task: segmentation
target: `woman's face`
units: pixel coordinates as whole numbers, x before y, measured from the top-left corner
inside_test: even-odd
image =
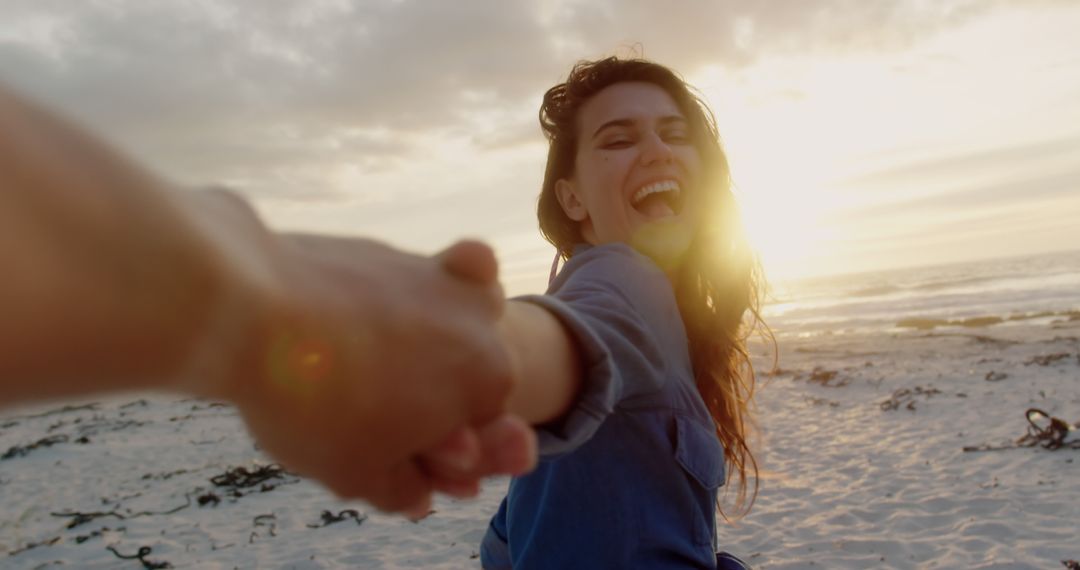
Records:
[[[578,143],[574,176],[556,182],[556,191],[564,210],[570,218],[579,222],[583,239],[592,244],[623,242],[639,247],[644,242],[668,239],[674,227],[679,235],[689,235],[693,229],[695,208],[687,207],[700,191],[701,157],[693,142],[688,122],[672,98],[660,86],[643,82],[625,82],[607,87],[585,103],[578,112]]]

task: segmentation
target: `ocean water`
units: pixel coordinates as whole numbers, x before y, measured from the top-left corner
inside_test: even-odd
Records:
[[[1080,254],[1080,250],[1063,252],[815,278],[772,284],[773,289],[764,310],[765,320],[778,336],[806,336],[913,330],[976,328],[1002,326],[1022,322],[1080,319]]]

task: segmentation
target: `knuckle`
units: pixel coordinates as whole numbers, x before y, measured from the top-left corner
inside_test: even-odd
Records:
[[[227,205],[246,214],[257,217],[257,213],[253,206],[240,194],[236,191],[227,187],[219,185],[209,187],[205,190],[208,194],[213,196],[222,203]]]

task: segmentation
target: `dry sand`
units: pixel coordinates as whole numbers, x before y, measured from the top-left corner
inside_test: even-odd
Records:
[[[779,374],[762,378],[759,403],[764,445],[758,456],[766,472],[754,510],[735,525],[720,525],[719,544],[761,568],[1064,568],[1063,560],[1080,559],[1080,449],[964,452],[964,446],[1008,444],[1026,433],[1025,409],[1035,406],[1072,422],[1080,421],[1080,323],[1048,320],[975,329],[939,329],[872,336],[839,336],[783,340]],[[230,407],[154,395],[131,395],[88,404],[8,410],[0,418],[0,467],[0,568],[142,568],[141,561],[118,559],[144,551],[145,562],[168,562],[177,568],[475,568],[478,543],[507,485],[505,478],[489,481],[476,501],[437,500],[434,513],[417,524],[373,512],[364,503],[339,501],[311,482],[263,469],[267,479],[245,488],[213,483],[241,483],[236,466],[255,472],[271,463],[255,446]],[[324,510],[342,519],[326,525]]]

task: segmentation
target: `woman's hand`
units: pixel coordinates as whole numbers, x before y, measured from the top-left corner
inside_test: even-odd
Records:
[[[536,450],[525,423],[500,417],[513,384],[508,354],[495,325],[504,307],[503,294],[495,279],[495,260],[489,248],[474,242],[461,242],[433,259],[408,254],[368,240],[289,235],[275,244],[273,269],[281,288],[262,296],[249,329],[235,338],[243,345],[227,376],[225,397],[237,403],[254,434],[266,450],[305,475],[315,477],[343,497],[364,498],[383,510],[423,512],[433,489],[464,496],[460,478],[452,485],[437,476],[440,460],[467,467],[474,487],[481,477],[496,472],[519,472],[531,466]],[[430,451],[428,462],[417,462],[418,455]]]

